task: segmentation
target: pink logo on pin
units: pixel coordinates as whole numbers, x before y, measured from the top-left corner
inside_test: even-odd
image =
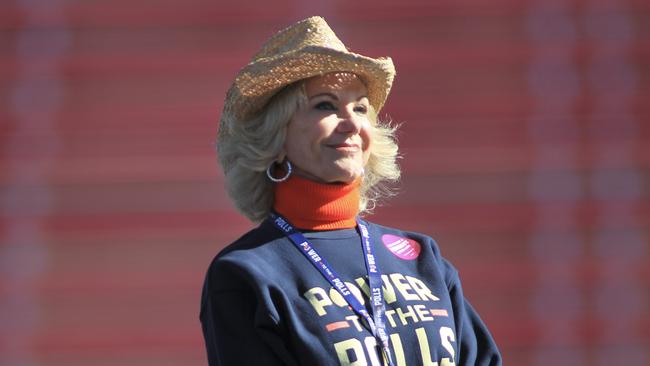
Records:
[[[386,248],[395,255],[399,258],[405,260],[411,260],[415,259],[420,255],[421,247],[419,243],[413,240],[389,234],[384,234],[382,237],[382,241]]]

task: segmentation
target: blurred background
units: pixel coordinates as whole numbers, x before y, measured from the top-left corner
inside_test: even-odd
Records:
[[[650,2],[644,0],[340,1],[93,0],[4,0],[0,2],[0,366],[125,365],[207,365],[198,317],[200,292],[205,271],[214,254],[253,226],[233,209],[225,193],[213,146],[224,95],[234,76],[270,35],[300,19],[315,14],[324,16],[343,41],[353,50],[371,56],[392,55],[399,73],[383,115],[400,124],[403,176],[399,195],[375,211],[372,221],[432,235],[460,271],[467,296],[491,328],[508,365],[650,365]]]

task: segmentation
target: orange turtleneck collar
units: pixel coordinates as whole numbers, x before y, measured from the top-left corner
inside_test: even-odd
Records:
[[[325,184],[316,182],[294,175],[286,181],[279,183],[275,186],[275,197],[273,209],[284,217],[297,228],[311,230],[327,230],[351,228],[356,227],[356,216],[359,211],[361,177],[350,184]]]

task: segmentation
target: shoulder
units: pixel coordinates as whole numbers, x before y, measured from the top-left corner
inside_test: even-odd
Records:
[[[385,246],[390,245],[391,240],[397,241],[401,238],[414,241],[428,249],[432,251],[435,257],[441,257],[440,248],[434,239],[427,235],[421,233],[403,230],[366,221],[365,221],[368,225],[370,230],[376,235]]]
[[[278,230],[266,221],[264,221],[258,226],[249,231],[233,242],[228,245],[215,256],[214,261],[226,260],[242,256],[253,255],[256,253],[267,250],[267,245],[279,239],[283,238],[283,234]]]
[[[286,246],[280,244],[285,240],[282,233],[267,222],[264,222],[257,227],[251,230],[227,246],[216,255],[209,266],[206,276],[206,286],[214,290],[230,290],[245,287],[246,283],[256,283],[268,275],[269,263],[273,263],[277,257],[282,257]]]
[[[441,250],[437,242],[431,237],[425,234],[416,232],[403,230],[370,222],[366,221],[373,236],[378,238],[378,244],[398,258],[407,260],[412,259],[416,262],[426,266],[433,265],[443,276],[449,286],[457,280],[458,273],[455,267],[442,255]],[[408,257],[410,252],[412,258]]]

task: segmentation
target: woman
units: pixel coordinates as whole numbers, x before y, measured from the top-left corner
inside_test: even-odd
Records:
[[[210,365],[501,365],[500,355],[487,329],[464,298],[456,270],[441,257],[436,243],[426,236],[368,223],[358,217],[388,193],[384,184],[400,178],[396,163],[397,147],[393,137],[394,129],[376,120],[376,112],[381,109],[390,90],[395,72],[390,58],[374,59],[349,52],[321,17],[312,17],[291,26],[271,38],[236,78],[227,95],[217,143],[219,158],[224,170],[228,192],[240,211],[259,225],[223,250],[210,265],[205,281],[200,314]]]

